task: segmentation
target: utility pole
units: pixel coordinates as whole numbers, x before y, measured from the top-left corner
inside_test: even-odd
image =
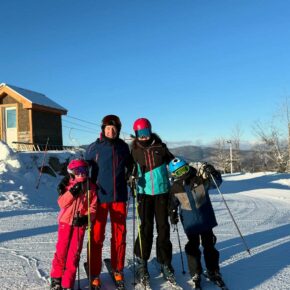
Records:
[[[233,172],[233,163],[232,148],[232,141],[231,140],[227,140],[228,145],[229,143],[230,153],[230,171],[232,175]]]

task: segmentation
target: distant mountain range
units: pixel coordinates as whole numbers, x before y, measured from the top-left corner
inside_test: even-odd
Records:
[[[196,146],[191,145],[189,146],[184,146],[172,148],[168,149],[176,156],[181,157],[185,159],[189,162],[206,162],[210,163],[214,165],[218,168],[223,167],[217,162],[218,149],[210,147],[206,147]],[[241,166],[239,170],[255,171],[261,166],[254,161],[254,156],[255,152],[252,150],[240,150],[240,160]],[[228,149],[224,153],[225,158],[230,164],[230,153]]]

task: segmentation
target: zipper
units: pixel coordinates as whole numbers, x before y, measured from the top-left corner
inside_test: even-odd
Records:
[[[115,153],[114,146],[112,146],[112,158],[113,156],[112,160],[113,176],[113,185],[114,197],[114,201],[116,201],[116,183],[115,168],[116,170],[115,161]]]
[[[155,192],[154,187],[153,172],[153,168],[150,156],[150,150],[149,148],[147,152],[148,156],[149,164],[150,173],[151,181],[152,191],[152,195],[154,195],[154,190]],[[153,158],[152,158],[153,160],[155,159]],[[153,154],[152,155],[153,157]]]

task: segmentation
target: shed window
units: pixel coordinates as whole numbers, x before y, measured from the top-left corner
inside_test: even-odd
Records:
[[[6,116],[7,128],[16,128],[16,109],[6,109]]]

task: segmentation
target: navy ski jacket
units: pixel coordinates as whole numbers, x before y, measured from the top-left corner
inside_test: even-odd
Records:
[[[86,161],[91,165],[91,177],[97,186],[97,195],[99,203],[118,202],[126,202],[128,198],[127,183],[127,178],[131,172],[133,165],[133,161],[127,144],[122,140],[118,138],[114,140],[109,140],[105,138],[99,138],[87,148],[85,156]]]
[[[217,223],[213,208],[211,203],[208,191],[216,187],[210,178],[204,179],[200,176],[196,176],[196,170],[192,167],[189,176],[186,180],[182,179],[174,181],[170,191],[169,214],[174,210],[176,211],[179,206],[180,221],[181,220],[185,233],[189,236],[193,234],[200,234],[209,230],[217,226]],[[217,170],[213,175],[213,176],[218,186],[223,182],[220,174]]]

